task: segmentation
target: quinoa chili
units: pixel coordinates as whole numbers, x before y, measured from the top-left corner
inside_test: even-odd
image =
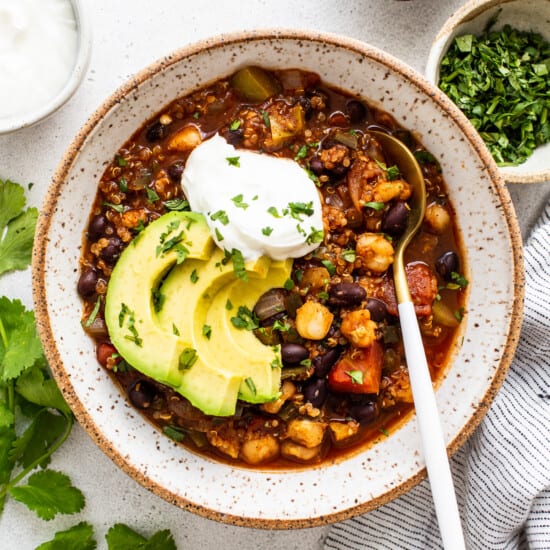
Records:
[[[407,144],[421,164],[428,191],[428,208],[422,228],[406,252],[407,274],[424,341],[429,366],[434,381],[443,375],[464,309],[464,288],[468,285],[461,272],[463,257],[456,236],[455,219],[438,162],[409,131],[399,126],[389,114],[359,98],[325,85],[317,74],[294,69],[273,71],[250,67],[172,102],[140,129],[115,153],[100,180],[84,238],[78,291],[83,300],[83,328],[95,341],[98,361],[118,383],[134,407],[171,438],[198,453],[250,467],[261,466],[292,468],[334,459],[388,435],[392,427],[412,409],[412,397],[401,338],[392,276],[393,244],[405,227],[411,189],[370,131],[387,131]],[[118,356],[104,323],[104,299],[111,272],[123,249],[152,221],[170,210],[189,209],[180,182],[190,150],[217,133],[236,147],[294,159],[315,181],[323,201],[324,238],[315,251],[294,261],[291,282],[262,294],[252,313],[256,323],[255,335],[266,345],[281,344],[282,380],[280,399],[259,406],[239,402],[233,417],[210,417],[193,407],[184,397],[138,372]],[[327,322],[326,331],[318,333],[318,321]]]

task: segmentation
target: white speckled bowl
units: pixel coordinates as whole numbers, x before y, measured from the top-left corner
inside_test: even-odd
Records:
[[[460,349],[456,350],[453,364],[436,393],[449,450],[453,453],[479,423],[505,375],[517,343],[522,307],[522,282],[521,239],[511,202],[497,169],[479,137],[456,107],[440,92],[411,69],[381,51],[360,42],[331,35],[280,30],[228,35],[183,48],[143,71],[111,96],[80,131],[60,164],[46,198],[39,221],[33,264],[34,299],[39,330],[52,370],[76,416],[98,445],[128,474],[155,493],[181,507],[222,522],[264,528],[308,527],[340,520],[372,509],[407,491],[424,477],[425,470],[415,421],[405,422],[395,433],[362,452],[337,463],[293,471],[254,471],[232,467],[197,456],[176,445],[155,429],[132,408],[96,361],[93,344],[80,327],[81,305],[76,289],[81,241],[98,180],[106,164],[130,135],[170,100],[251,63],[275,67],[300,67],[318,72],[328,82],[375,101],[407,127],[417,130],[425,145],[440,159],[462,230],[469,267],[465,275],[472,282]]]
[[[470,0],[448,19],[437,35],[432,45],[426,66],[425,73],[428,80],[436,85],[439,81],[440,63],[456,36],[467,34],[481,35],[489,21],[498,14],[498,18],[493,29],[500,30],[506,23],[521,31],[530,31],[540,33],[546,40],[550,42],[550,0]],[[511,183],[537,183],[550,180],[550,143],[538,147],[530,158],[520,165],[516,166],[499,168],[505,180]]]

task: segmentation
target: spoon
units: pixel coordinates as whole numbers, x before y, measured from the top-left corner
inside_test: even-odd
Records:
[[[445,549],[465,549],[463,534],[449,462],[432,384],[419,327],[407,281],[403,256],[404,251],[422,224],[426,207],[426,190],[421,170],[412,152],[399,140],[387,134],[375,131],[371,132],[396,164],[404,178],[413,187],[406,229],[395,247],[393,270],[400,322],[414,403],[431,490],[443,544]]]

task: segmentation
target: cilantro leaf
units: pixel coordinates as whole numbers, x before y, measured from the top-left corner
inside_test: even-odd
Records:
[[[42,346],[36,331],[34,312],[26,310],[22,303],[18,300],[10,300],[5,297],[0,297],[0,304],[0,358],[0,380],[9,380],[17,377],[26,369],[33,366],[35,362],[43,356]]]
[[[39,517],[45,520],[52,520],[58,513],[67,514],[72,514],[82,510],[85,503],[84,496],[79,489],[72,486],[69,476],[53,470],[43,470],[32,474],[28,479],[28,485],[12,487],[9,492],[13,498],[23,503],[30,509],[36,512]]]
[[[9,271],[26,269],[30,265],[35,228],[39,211],[35,208],[24,209],[26,202],[23,186],[9,180],[0,180],[0,274]]]
[[[44,407],[56,409],[70,416],[71,411],[54,380],[45,376],[45,371],[36,365],[26,371],[17,379],[16,388],[17,393],[26,399],[26,400]]]
[[[151,536],[149,540],[133,530],[125,524],[118,523],[112,526],[106,534],[106,539],[109,550],[126,550],[131,547],[134,550],[176,550],[176,544],[169,530],[164,530],[158,531]]]
[[[50,456],[48,452],[52,445],[61,438],[67,427],[68,419],[64,416],[53,414],[46,409],[41,409],[39,413],[34,420],[23,433],[23,434],[14,441],[10,454],[11,460],[21,462],[22,466],[26,468],[34,464],[36,460],[41,460],[40,465],[46,467],[50,460]]]
[[[95,550],[97,544],[93,536],[93,528],[88,522],[81,522],[64,531],[58,531],[52,540],[45,542],[38,546],[35,550]]]

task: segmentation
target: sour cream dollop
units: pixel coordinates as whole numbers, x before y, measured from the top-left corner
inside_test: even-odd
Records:
[[[228,251],[239,250],[247,261],[263,255],[278,260],[303,256],[318,247],[323,235],[322,206],[317,188],[304,169],[292,160],[235,148],[217,135],[196,146],[188,158],[182,178],[182,186],[192,210],[203,213],[211,230],[213,238],[219,247]]]
[[[78,40],[76,19],[71,3],[67,0],[0,0],[0,118],[29,113],[42,107],[60,91],[68,80],[76,59]]]

